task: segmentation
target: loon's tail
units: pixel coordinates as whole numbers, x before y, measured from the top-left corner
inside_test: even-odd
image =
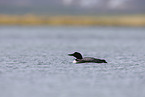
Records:
[[[102,60],[102,62],[107,63],[106,60]]]

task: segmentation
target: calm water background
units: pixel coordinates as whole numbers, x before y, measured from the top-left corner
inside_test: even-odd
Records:
[[[105,27],[25,27],[15,26],[11,27],[1,26],[0,29],[0,97],[145,97],[145,28]],[[85,56],[89,56],[98,58],[102,58],[107,60],[108,64],[73,64],[72,62],[74,58],[66,55],[69,53],[73,53],[75,51],[79,51]]]

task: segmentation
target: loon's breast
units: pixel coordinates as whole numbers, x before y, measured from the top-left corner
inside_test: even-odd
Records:
[[[105,60],[93,58],[94,57],[85,57],[82,59],[76,59],[72,62],[75,63],[107,63]]]

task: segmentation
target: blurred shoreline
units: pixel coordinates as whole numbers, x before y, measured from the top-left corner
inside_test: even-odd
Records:
[[[131,14],[113,15],[57,15],[53,16],[43,15],[30,14],[18,15],[0,14],[0,25],[33,25],[42,25],[59,26],[66,26],[64,25],[73,26],[123,26],[140,27],[144,27],[145,25],[145,14]]]

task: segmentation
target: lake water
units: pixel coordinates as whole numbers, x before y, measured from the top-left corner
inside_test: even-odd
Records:
[[[145,28],[118,27],[46,27],[48,26],[43,27],[35,26],[28,27],[16,26],[1,26],[0,29],[0,97],[145,97]],[[67,55],[68,53],[72,53],[76,51],[81,52],[85,56],[90,57],[94,57],[104,59],[109,63],[106,64],[88,63],[78,64],[74,64],[71,62],[75,59],[72,57]]]

